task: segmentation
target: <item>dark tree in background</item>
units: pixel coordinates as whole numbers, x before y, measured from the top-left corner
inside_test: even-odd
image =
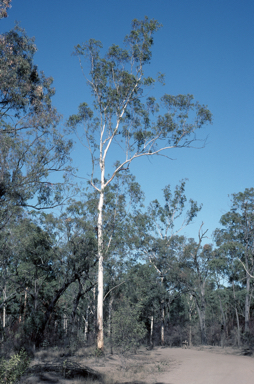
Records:
[[[59,126],[60,117],[50,103],[54,92],[52,85],[52,78],[48,78],[33,64],[33,57],[36,51],[36,47],[33,39],[28,38],[24,30],[17,26],[12,30],[0,36],[0,62],[1,72],[0,95],[0,230],[4,227],[10,218],[18,212],[20,207],[40,209],[55,206],[63,200],[62,194],[63,190],[62,185],[63,176],[67,179],[70,161],[69,153],[73,143],[65,138],[65,132]],[[60,172],[59,182],[53,182],[49,175],[56,172]],[[64,189],[68,189],[67,184]]]

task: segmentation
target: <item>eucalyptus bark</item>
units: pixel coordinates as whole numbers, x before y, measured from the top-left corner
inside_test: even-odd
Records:
[[[164,299],[161,304],[161,345],[163,346],[165,343],[165,310]]]
[[[103,277],[103,213],[104,191],[104,165],[101,161],[101,189],[98,207],[98,220],[97,224],[98,230],[98,281],[97,316],[97,349],[103,350],[104,346],[103,331]]]
[[[201,288],[200,306],[199,304],[197,300],[196,299],[196,304],[199,318],[201,335],[201,343],[202,345],[206,345],[207,344],[206,333],[205,314],[205,306],[204,287]]]
[[[189,347],[193,346],[192,345],[192,333],[191,318],[191,313],[189,313],[189,318],[190,322],[189,329]]]
[[[97,334],[97,323],[96,312],[97,314],[96,309],[96,288],[94,287],[92,291],[93,291],[93,302],[92,306],[93,318],[93,336],[94,340],[96,340]]]
[[[68,328],[68,321],[66,313],[64,313],[63,318],[63,328],[65,332],[65,334],[67,334]]]
[[[246,272],[246,287],[245,306],[245,332],[249,332],[249,325],[250,307],[250,276],[248,272]],[[247,271],[249,270],[248,259],[247,250],[246,248],[245,263]]]
[[[193,300],[193,296],[191,294],[189,298],[190,299],[187,299],[189,316],[189,335],[188,340],[190,348],[192,345],[192,316],[193,304],[195,305],[192,300]]]
[[[85,324],[84,336],[84,340],[86,341],[88,340],[88,336],[89,322],[89,308],[88,305],[86,311],[86,315],[87,316],[83,317]]]
[[[240,334],[241,336],[240,327],[239,316],[238,312],[236,299],[234,285],[234,281],[232,284],[234,300],[235,311],[236,315],[237,327],[237,343],[239,348],[241,344],[241,338]]]
[[[219,297],[220,307],[222,323],[221,326],[221,347],[223,348],[225,347],[226,331],[226,322],[225,315],[222,304],[220,295]]]
[[[108,333],[110,344],[110,348],[111,354],[113,354],[113,350],[112,335],[112,313],[113,307],[114,297],[115,296],[111,295],[109,303],[109,308],[108,325]]]
[[[192,320],[192,315],[191,308],[189,308],[189,342],[188,340],[189,344],[189,347],[193,346],[192,345],[192,322],[191,324]]]
[[[150,329],[150,346],[152,350],[153,347],[153,333],[154,321],[154,317],[152,314],[151,318]]]

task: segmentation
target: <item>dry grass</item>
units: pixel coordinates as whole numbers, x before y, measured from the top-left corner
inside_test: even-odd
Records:
[[[153,352],[148,351],[144,348],[139,350],[136,355],[130,354],[127,355],[117,354],[112,355],[106,352],[103,356],[98,357],[94,347],[89,347],[85,348],[81,348],[73,354],[70,350],[59,348],[50,348],[36,352],[35,357],[30,366],[32,368],[37,366],[41,366],[40,372],[34,373],[30,370],[30,375],[23,378],[21,384],[35,384],[45,382],[52,383],[65,384],[69,383],[76,384],[86,383],[87,384],[109,384],[124,383],[133,384],[156,383],[156,376],[166,370],[168,370],[173,363],[173,361],[162,360],[160,355]],[[64,364],[71,364],[82,367],[86,367],[92,371],[99,373],[99,379],[94,379],[90,377],[82,377],[73,374],[72,378],[63,377],[63,371],[47,371],[44,367],[49,366],[64,366]]]

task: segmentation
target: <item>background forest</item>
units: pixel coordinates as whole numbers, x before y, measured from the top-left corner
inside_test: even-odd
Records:
[[[142,344],[151,348],[155,345],[181,346],[185,340],[190,346],[200,344],[240,346],[254,343],[253,288],[254,258],[254,188],[248,188],[232,195],[229,210],[220,217],[219,229],[214,228],[213,237],[208,237],[206,226],[201,222],[196,239],[185,237],[184,229],[196,220],[202,207],[185,193],[187,181],[180,178],[178,185],[165,185],[162,198],[151,201],[148,205],[144,203],[144,193],[131,171],[131,162],[138,162],[140,157],[165,156],[171,158],[171,149],[192,147],[198,138],[199,130],[212,121],[212,115],[207,107],[194,100],[192,95],[165,95],[157,99],[151,95],[156,82],[165,82],[162,73],[152,79],[146,68],[150,63],[154,35],[161,27],[157,20],[145,18],[141,20],[135,19],[122,47],[114,44],[104,53],[100,42],[95,40],[76,46],[74,53],[78,57],[93,99],[91,106],[83,102],[64,124],[51,102],[54,92],[51,78],[46,77],[34,63],[36,47],[33,41],[19,25],[0,35],[0,266],[1,312],[0,331],[2,348],[8,350],[25,348],[31,352],[40,347],[61,346],[74,350],[85,345],[97,345],[98,350],[121,351],[134,351]],[[89,180],[81,184],[76,180],[77,171],[71,164],[72,151],[75,147],[74,134],[83,142],[91,156],[87,169]],[[1,19],[8,15],[11,0],[1,0]],[[109,152],[111,165],[106,168],[106,158]],[[124,153],[116,151],[116,144]],[[82,63],[88,62],[89,69]]]

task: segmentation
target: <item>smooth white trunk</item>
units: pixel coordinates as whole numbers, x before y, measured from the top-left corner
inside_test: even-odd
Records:
[[[153,347],[153,334],[154,320],[154,316],[151,316],[150,332],[150,346]]]
[[[205,297],[201,296],[201,307],[199,307],[197,300],[196,303],[199,319],[200,324],[201,338],[201,343],[202,345],[206,345],[206,334],[205,317],[205,305],[204,298]]]
[[[63,319],[63,328],[66,334],[67,334],[68,322],[67,316],[68,315],[64,314]]]
[[[103,213],[104,191],[103,186],[104,180],[104,174],[102,175],[101,190],[98,207],[98,225],[97,223],[98,229],[98,287],[97,310],[97,349],[103,350],[104,345],[103,328]]]
[[[86,317],[84,319],[85,323],[84,338],[86,342],[88,339],[88,335],[89,319],[89,307],[87,307],[86,312]]]
[[[161,320],[161,345],[164,345],[165,341],[165,312],[164,301],[162,305]]]

